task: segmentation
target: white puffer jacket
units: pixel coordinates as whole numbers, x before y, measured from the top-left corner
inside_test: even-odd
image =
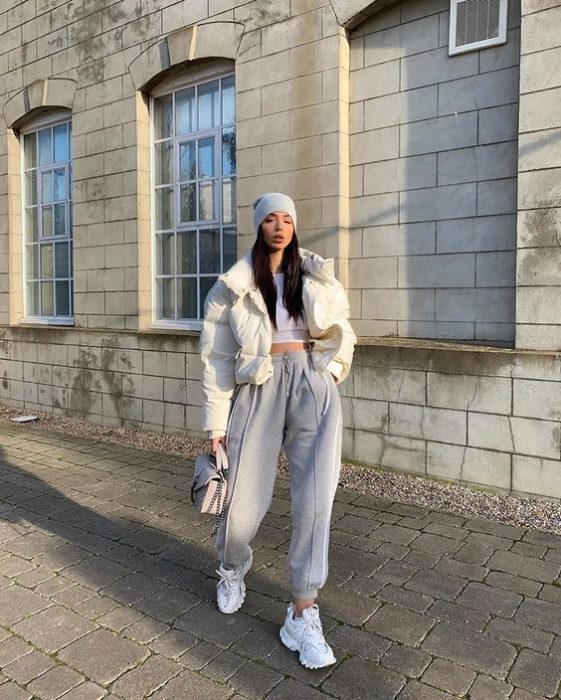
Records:
[[[273,372],[270,350],[272,339],[272,326],[262,294],[254,284],[251,257],[250,252],[219,278],[208,294],[205,304],[205,317],[200,342],[201,358],[204,366],[203,379],[204,403],[202,413],[202,428],[213,437],[225,434],[227,425],[231,401],[236,385],[246,383],[260,385],[268,380]],[[338,382],[343,381],[349,373],[356,338],[348,320],[349,308],[347,297],[341,283],[334,277],[334,262],[300,248],[303,274],[303,304],[310,335],[314,342],[313,355],[315,368],[321,372],[329,370]]]

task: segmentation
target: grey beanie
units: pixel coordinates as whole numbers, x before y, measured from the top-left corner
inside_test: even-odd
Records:
[[[295,229],[297,221],[296,208],[293,200],[287,195],[280,193],[266,193],[256,200],[253,205],[254,213],[253,215],[255,232],[257,232],[259,227],[266,217],[270,214],[277,211],[284,212],[291,216]]]

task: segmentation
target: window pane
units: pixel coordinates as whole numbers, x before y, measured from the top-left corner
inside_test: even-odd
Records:
[[[155,138],[159,140],[160,139],[169,137],[172,133],[173,111],[173,106],[172,95],[167,95],[154,100],[154,130]]]
[[[53,278],[53,248],[52,243],[48,245],[41,245],[41,279],[49,278]]]
[[[199,220],[204,221],[211,221],[215,219],[215,184],[214,180],[209,182],[205,182],[199,183]]]
[[[173,182],[173,144],[170,140],[166,142],[158,143],[155,147],[155,180],[156,184],[168,184]]]
[[[178,274],[197,274],[197,235],[196,231],[180,232],[177,236]]]
[[[194,184],[180,186],[180,217],[181,223],[193,222],[197,220],[196,207],[196,187]]]
[[[42,315],[46,315],[50,316],[54,315],[54,295],[53,282],[41,282],[41,311]]]
[[[54,133],[54,161],[59,162],[68,160],[68,145],[67,124],[61,124],[54,127],[53,131]]]
[[[234,223],[236,220],[236,179],[225,179],[223,182],[223,223],[226,224]]]
[[[174,301],[175,297],[175,279],[158,279],[158,308],[157,312],[158,318],[171,319],[175,319],[175,305]]]
[[[219,92],[219,84],[217,80],[203,85],[198,88],[198,118],[199,122],[198,127],[199,130],[210,128],[218,125],[220,117]]]
[[[26,195],[25,199],[27,205],[37,204],[37,172],[36,170],[26,173],[25,180],[25,185]]]
[[[70,281],[58,281],[55,283],[56,287],[56,312],[57,316],[70,316],[70,295],[69,293]]]
[[[195,88],[190,88],[176,93],[175,97],[176,111],[176,134],[179,135],[191,133],[196,130],[195,93]]]
[[[225,228],[223,232],[223,269],[226,270],[230,268],[237,260],[237,245],[236,228]]]
[[[231,175],[236,173],[236,148],[235,129],[232,128],[223,130],[222,139],[222,175]]]
[[[68,132],[69,154],[69,160],[73,160],[73,145],[72,130],[72,126],[71,121],[68,125]]]
[[[53,155],[52,150],[52,132],[50,127],[41,130],[38,132],[39,138],[39,164],[42,165],[48,164],[52,162]]]
[[[197,319],[197,278],[180,278],[177,280],[178,286],[178,318]]]
[[[33,132],[24,136],[25,168],[29,168],[36,167],[37,163],[37,136],[36,132]]]
[[[235,123],[235,85],[234,76],[230,76],[222,80],[222,124],[231,124]]]
[[[42,203],[49,203],[53,201],[53,174],[52,170],[47,172],[43,172],[41,176],[41,199]]]
[[[200,317],[203,318],[204,316],[204,302],[208,293],[218,278],[215,277],[205,277],[200,279]]]
[[[54,236],[66,236],[66,223],[65,219],[66,215],[66,204],[54,204]]]
[[[42,209],[42,237],[52,237],[53,233],[53,206],[43,206]]]
[[[68,243],[57,243],[55,246],[55,277],[60,279],[69,277],[68,248]]]
[[[157,262],[157,275],[175,275],[174,240],[174,233],[168,234],[159,234],[157,237]]]
[[[38,207],[34,207],[26,210],[26,238],[28,242],[37,241],[39,237],[38,212]]]
[[[200,238],[200,272],[205,273],[214,272],[218,273],[221,271],[220,256],[220,231],[215,228],[210,230],[201,230],[199,234]]]
[[[56,169],[54,173],[53,189],[54,201],[61,201],[66,199],[66,175],[64,169]]]
[[[156,190],[156,230],[164,230],[173,228],[174,224],[173,205],[173,188],[164,188]]]
[[[27,272],[27,278],[30,280],[39,279],[39,245],[28,245],[27,248],[26,262]]]
[[[195,141],[185,143],[181,143],[179,147],[180,148],[179,161],[179,179],[183,181],[186,180],[192,180],[196,179],[196,161],[195,152],[196,146]]]
[[[40,311],[39,304],[39,282],[32,282],[27,284],[28,298],[27,297],[28,308],[27,313],[30,315],[39,315]]]
[[[199,169],[198,176],[199,180],[206,177],[213,177],[215,173],[214,148],[214,138],[209,138],[198,140]]]

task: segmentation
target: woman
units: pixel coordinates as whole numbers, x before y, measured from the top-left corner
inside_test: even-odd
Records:
[[[282,193],[267,193],[254,203],[254,225],[258,236],[252,250],[219,279],[207,296],[201,346],[204,375],[203,429],[209,431],[213,452],[220,442],[227,444],[230,464],[228,492],[230,504],[216,541],[220,558],[217,603],[223,614],[238,611],[245,598],[244,577],[253,563],[250,544],[271,502],[279,454],[283,447],[290,462],[292,533],[289,555],[289,572],[293,598],[279,636],[286,647],[299,652],[300,663],[309,668],[319,668],[336,662],[332,651],[323,636],[316,598],[327,577],[327,558],[331,509],[339,475],[341,451],[341,408],[336,384],[348,375],[356,338],[348,321],[348,302],[341,284],[333,276],[333,262],[299,248],[295,230],[297,219],[294,201]]]

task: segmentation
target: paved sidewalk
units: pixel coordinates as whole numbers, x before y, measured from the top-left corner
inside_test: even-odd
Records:
[[[525,699],[558,697],[561,672],[561,537],[415,508],[340,489],[335,506],[330,580],[320,599],[325,630],[339,660],[335,667],[318,671],[306,671],[277,639],[287,600],[286,555],[289,539],[289,504],[286,480],[279,480],[273,507],[255,542],[255,559],[242,612],[223,617],[214,607],[215,561],[210,521],[199,516],[188,501],[191,464],[171,457],[2,424],[0,428],[0,700],[51,699],[146,698],[177,700],[242,698],[313,699],[322,697],[415,700],[467,697],[477,700]]]

